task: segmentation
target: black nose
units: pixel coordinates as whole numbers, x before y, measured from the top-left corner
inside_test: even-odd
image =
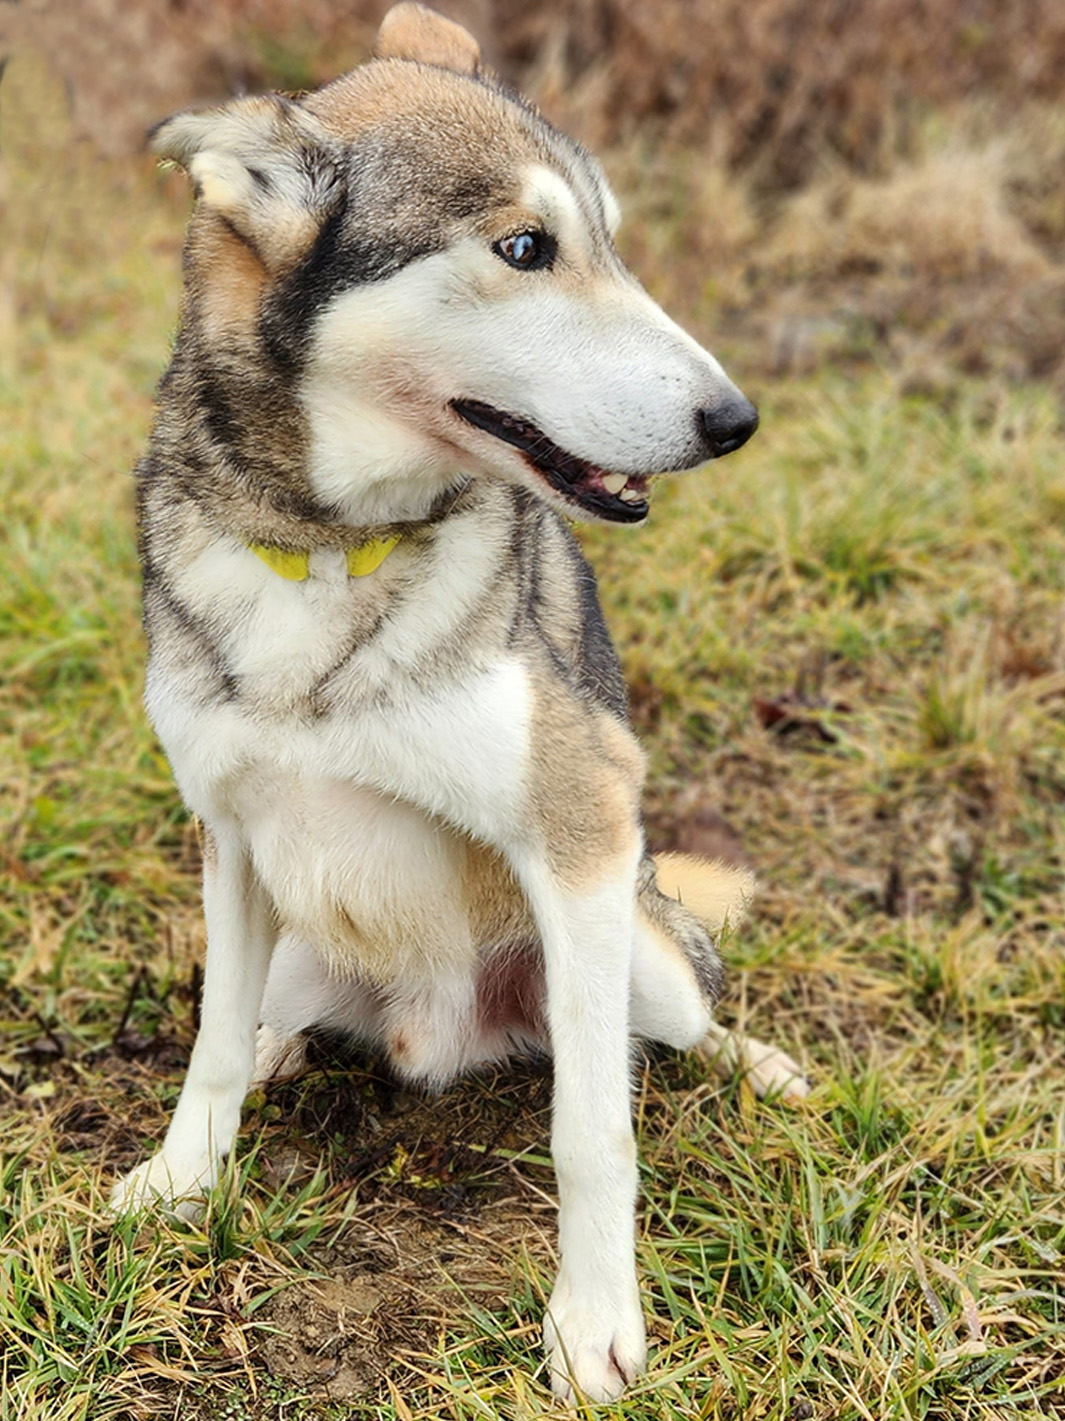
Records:
[[[708,446],[712,457],[721,457],[735,451],[748,441],[758,427],[759,419],[756,408],[743,397],[712,408],[699,410],[697,418],[701,433]]]

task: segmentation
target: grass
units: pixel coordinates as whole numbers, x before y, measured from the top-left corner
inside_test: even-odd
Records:
[[[763,888],[753,918],[729,944],[729,1015],[801,1054],[818,1088],[793,1111],[709,1080],[697,1061],[664,1055],[643,1063],[638,1094],[642,1179],[639,1257],[653,1350],[650,1372],[611,1414],[628,1417],[984,1421],[1065,1414],[1065,912],[1062,907],[1065,488],[1060,407],[1050,387],[951,374],[948,388],[916,393],[885,347],[843,366],[761,378],[744,326],[730,325],[732,365],[763,408],[763,430],[743,455],[657,490],[649,527],[587,534],[651,759],[649,830],[659,844],[690,843],[707,813],[723,817],[757,867]],[[552,1413],[536,1336],[553,1269],[552,1175],[546,1158],[548,1077],[535,1068],[465,1084],[430,1102],[396,1089],[369,1060],[346,1064],[324,1053],[308,1077],[250,1099],[239,1155],[202,1224],[113,1224],[102,1211],[109,1180],[161,1135],[193,1036],[200,951],[196,842],[140,707],[142,660],[130,482],[176,307],[184,185],[133,163],[118,169],[70,142],[47,74],[17,60],[4,79],[5,112],[33,111],[34,134],[5,122],[7,263],[0,292],[3,524],[0,533],[0,1421],[99,1418],[517,1418]],[[661,209],[627,236],[632,251],[668,251],[670,212]],[[744,286],[733,268],[686,315],[708,327],[720,293]]]

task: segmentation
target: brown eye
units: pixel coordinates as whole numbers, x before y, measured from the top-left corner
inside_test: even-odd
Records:
[[[526,271],[550,267],[554,260],[557,244],[550,235],[542,231],[525,231],[503,239],[493,245],[493,251],[512,267]]]

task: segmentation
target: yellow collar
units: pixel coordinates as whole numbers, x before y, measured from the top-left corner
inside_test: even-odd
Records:
[[[373,573],[389,555],[401,540],[400,534],[387,537],[375,538],[345,550],[348,576],[363,577]],[[287,580],[303,581],[309,578],[309,551],[288,552],[277,547],[252,543],[247,546],[257,556],[274,572]]]

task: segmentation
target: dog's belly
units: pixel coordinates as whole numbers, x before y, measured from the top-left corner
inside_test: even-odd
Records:
[[[470,891],[470,859],[477,847],[415,807],[347,782],[276,772],[249,776],[230,795],[246,836],[258,875],[270,893],[282,925],[306,939],[338,969],[383,984],[422,979],[441,971],[456,972],[472,967],[480,947]]]

